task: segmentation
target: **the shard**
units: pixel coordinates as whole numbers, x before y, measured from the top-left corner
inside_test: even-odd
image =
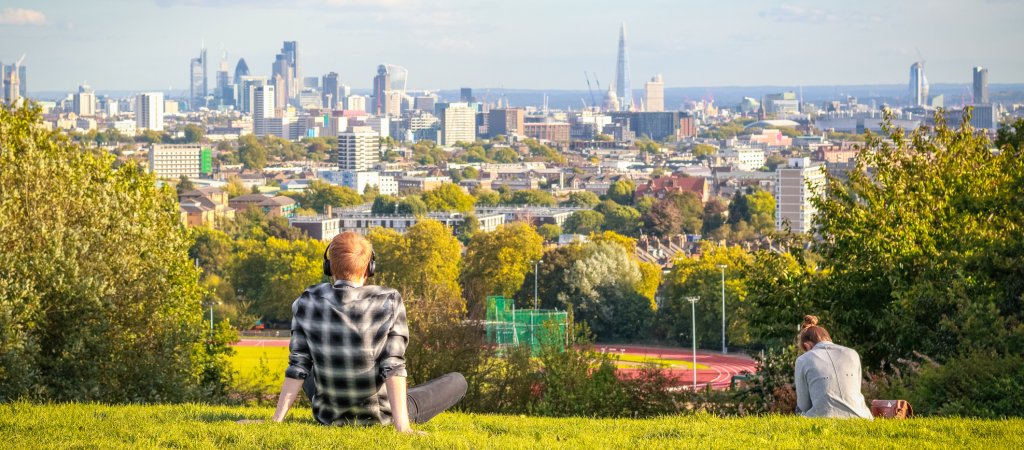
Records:
[[[619,101],[620,109],[624,111],[632,110],[633,101],[629,77],[629,68],[627,52],[625,24],[623,23],[620,29],[620,34],[617,63],[616,76],[616,95]]]

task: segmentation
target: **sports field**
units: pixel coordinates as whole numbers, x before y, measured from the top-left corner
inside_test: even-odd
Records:
[[[692,382],[693,357],[690,349],[620,345],[597,345],[595,349],[608,354],[617,360],[616,364],[622,376],[628,376],[637,371],[646,364],[658,364],[679,380],[681,386],[689,386]],[[278,374],[282,377],[287,366],[288,350],[288,339],[260,338],[262,339],[243,339],[234,345],[235,354],[232,358],[233,365],[243,376],[261,371],[261,365],[266,367],[270,374]],[[752,360],[742,355],[724,355],[702,351],[698,351],[696,368],[698,385],[711,384],[714,389],[723,389],[728,387],[733,376],[746,372],[753,372],[755,368]]]

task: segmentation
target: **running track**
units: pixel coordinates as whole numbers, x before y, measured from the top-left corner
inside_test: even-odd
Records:
[[[697,370],[697,382],[700,387],[710,383],[713,389],[727,389],[730,385],[733,376],[748,372],[753,373],[756,369],[754,361],[750,358],[741,354],[733,354],[725,355],[715,352],[697,351],[697,362],[709,368]],[[663,359],[676,359],[688,361],[692,360],[692,351],[684,348],[651,347],[627,345],[595,345],[596,350],[606,352],[610,354],[621,354],[625,353]],[[242,338],[235,346],[287,347],[290,341],[285,338]],[[685,368],[671,368],[665,369],[677,379],[681,387],[687,387],[692,386],[693,372]],[[626,376],[639,371],[639,369],[619,368],[619,372]]]

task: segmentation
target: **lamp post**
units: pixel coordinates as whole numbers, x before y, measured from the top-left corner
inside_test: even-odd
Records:
[[[716,266],[721,270],[721,295],[722,317],[722,353],[727,355],[726,336],[726,324],[725,301],[725,273],[726,265],[721,264]]]
[[[538,266],[544,262],[542,260],[538,260],[534,262],[535,282],[534,291],[535,289],[535,301],[534,310],[536,311],[538,308],[538,301],[539,297],[538,294]]]
[[[693,365],[692,369],[693,373],[693,391],[696,392],[697,386],[697,378],[696,367],[697,363],[696,358],[696,345],[695,304],[699,301],[699,297],[694,296],[690,296],[685,299],[691,303],[692,331],[692,349]]]

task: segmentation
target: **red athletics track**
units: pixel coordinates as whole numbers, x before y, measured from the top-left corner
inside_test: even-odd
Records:
[[[753,373],[756,369],[755,362],[746,355],[738,354],[732,354],[724,355],[720,353],[697,350],[697,363],[708,367],[697,371],[697,382],[700,387],[710,383],[713,389],[727,389],[730,385],[733,376],[746,372]],[[595,345],[595,350],[601,351],[611,354],[627,354],[648,356],[652,358],[684,360],[688,362],[693,360],[692,350],[684,348],[651,347],[630,345]],[[680,386],[689,387],[693,382],[693,372],[685,368],[669,368],[665,369],[678,380]],[[619,368],[618,372],[627,376],[641,369]]]
[[[723,355],[719,353],[697,350],[697,363],[709,368],[697,370],[697,379],[698,385],[702,386],[710,383],[713,389],[725,389],[729,387],[733,376],[746,372],[753,373],[756,369],[754,361],[750,358],[741,354],[735,354]],[[613,354],[627,354],[647,356],[653,358],[692,361],[692,353],[689,349],[677,348],[654,347],[614,344],[616,345],[595,345],[595,350]],[[243,338],[234,346],[287,347],[289,343],[288,338]],[[665,369],[677,379],[681,386],[692,386],[693,372],[684,368],[669,368]],[[619,368],[619,373],[628,376],[641,370],[630,368]]]

